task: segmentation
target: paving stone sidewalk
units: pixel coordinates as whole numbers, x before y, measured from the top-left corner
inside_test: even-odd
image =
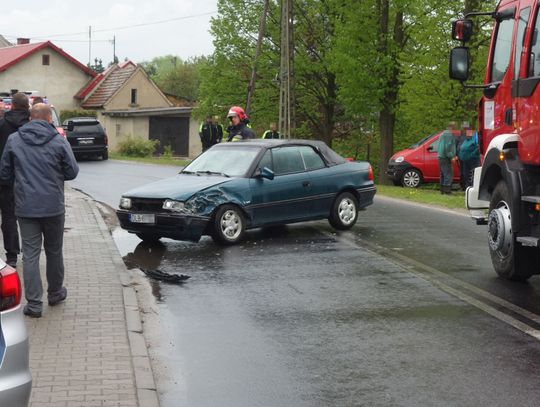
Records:
[[[33,386],[30,405],[34,407],[56,407],[129,406],[152,407],[159,405],[145,342],[143,337],[135,292],[130,283],[130,278],[107,228],[94,202],[87,196],[66,186],[66,218],[64,247],[65,269],[65,285],[69,293],[66,302],[54,307],[49,307],[46,302],[45,253],[41,254],[41,268],[45,291],[43,317],[38,319],[26,318],[30,341],[30,362],[33,379]],[[22,272],[22,260],[18,265]]]

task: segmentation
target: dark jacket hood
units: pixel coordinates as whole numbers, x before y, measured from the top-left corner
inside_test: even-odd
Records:
[[[14,127],[13,128],[17,129],[25,124],[29,122],[30,115],[28,110],[10,110],[4,113],[4,120]]]
[[[42,145],[47,143],[55,137],[59,136],[56,128],[45,120],[33,120],[21,127],[18,131],[21,138],[26,144],[31,145]]]

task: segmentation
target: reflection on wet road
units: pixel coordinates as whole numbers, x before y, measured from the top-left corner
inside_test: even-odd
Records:
[[[160,389],[164,406],[262,406],[439,405],[443,404],[466,405],[473,400],[480,405],[507,405],[521,396],[508,386],[508,373],[533,390],[523,394],[523,401],[540,398],[534,383],[539,377],[526,367],[540,354],[539,343],[436,288],[376,254],[357,246],[346,244],[322,222],[290,226],[270,233],[252,231],[243,245],[223,248],[206,239],[197,244],[164,240],[163,244],[151,247],[141,243],[125,257],[129,263],[158,267],[169,272],[188,273],[193,277],[186,286],[180,287],[158,283],[159,308],[164,328],[150,343],[161,343],[152,349],[164,363],[158,374],[166,385]],[[366,237],[370,229],[359,226],[354,233]],[[169,344],[159,340],[165,335]]]

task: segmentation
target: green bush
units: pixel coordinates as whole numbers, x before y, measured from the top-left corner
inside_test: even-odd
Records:
[[[93,110],[87,110],[77,109],[75,110],[62,110],[60,115],[60,119],[62,123],[66,120],[75,117],[97,117],[97,111]]]
[[[129,136],[126,140],[119,143],[118,147],[118,151],[120,154],[132,157],[151,157],[155,151],[156,148],[159,143],[159,140],[146,140],[142,138]]]
[[[169,159],[172,158],[173,154],[172,147],[171,145],[166,145],[163,150],[162,157]]]

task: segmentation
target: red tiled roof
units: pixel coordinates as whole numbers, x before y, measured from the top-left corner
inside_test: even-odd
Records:
[[[133,74],[137,68],[135,64],[131,63],[123,63],[120,65],[115,65],[108,69],[99,80],[91,81],[85,88],[81,89],[77,95],[83,98],[90,93],[90,96],[82,104],[82,108],[98,108],[103,106],[116,92]]]
[[[48,48],[52,49],[87,74],[93,77],[97,75],[95,72],[72,57],[49,41],[46,42],[18,45],[2,48],[0,48],[0,72],[5,71],[12,66],[31,55],[43,49]]]

